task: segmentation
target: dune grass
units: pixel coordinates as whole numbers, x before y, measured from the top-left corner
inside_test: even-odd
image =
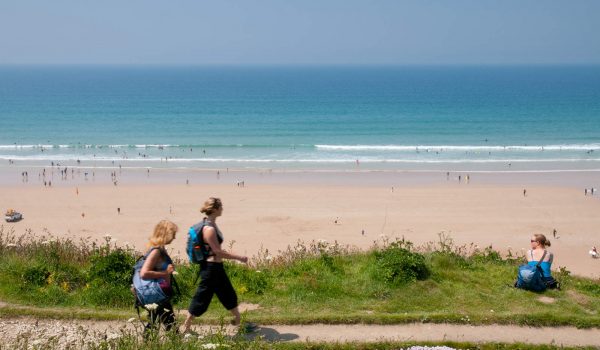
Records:
[[[259,305],[258,309],[246,312],[247,319],[265,324],[354,323],[374,323],[441,322],[467,324],[511,324],[541,326],[571,325],[582,328],[600,327],[600,282],[596,280],[572,276],[564,267],[554,276],[561,282],[562,290],[546,291],[543,296],[551,298],[544,302],[540,301],[541,294],[516,289],[512,287],[518,265],[523,261],[521,256],[501,257],[499,253],[490,248],[481,249],[474,246],[455,246],[448,237],[441,236],[438,242],[417,248],[405,240],[390,241],[383,239],[366,252],[360,252],[334,243],[322,242],[299,243],[276,255],[264,251],[254,258],[250,266],[228,263],[227,269],[241,301]],[[104,242],[79,241],[29,233],[19,237],[0,226],[0,301],[46,308],[65,308],[73,317],[90,318],[96,313],[104,318],[118,318],[132,308],[133,298],[129,289],[132,267],[139,254],[129,248],[117,247],[108,236]],[[175,302],[176,308],[186,308],[194,289],[197,267],[179,262],[177,279],[182,294]],[[200,318],[201,323],[218,323],[227,314],[215,298],[207,314]],[[28,313],[27,309],[6,308],[9,313]],[[37,309],[38,316],[46,313]],[[56,309],[47,309],[51,315]]]

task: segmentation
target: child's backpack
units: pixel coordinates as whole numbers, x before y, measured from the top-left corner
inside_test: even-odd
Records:
[[[140,273],[146,259],[153,250],[158,248],[153,247],[141,258],[136,263],[134,267],[133,282],[133,287],[137,300],[142,306],[155,303],[160,304],[169,298],[162,290],[158,279],[142,279]]]
[[[200,264],[207,259],[209,253],[209,249],[206,244],[203,240],[202,235],[202,231],[205,226],[207,226],[206,219],[196,224],[191,227],[188,232],[187,247],[186,249],[190,262],[196,264]]]
[[[515,287],[532,291],[539,292],[545,291],[547,287],[543,279],[543,272],[540,266],[546,255],[546,251],[545,251],[541,258],[536,265],[532,265],[526,264],[519,266],[517,280],[515,284]]]

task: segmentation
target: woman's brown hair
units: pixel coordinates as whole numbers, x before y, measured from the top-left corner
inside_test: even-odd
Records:
[[[207,215],[211,215],[214,212],[218,210],[222,207],[222,203],[220,199],[214,197],[210,197],[205,201],[203,206],[200,211],[201,212]]]
[[[535,240],[535,241],[539,243],[544,247],[549,247],[551,246],[551,242],[544,236],[546,235],[541,234],[537,233],[539,234],[534,234]]]

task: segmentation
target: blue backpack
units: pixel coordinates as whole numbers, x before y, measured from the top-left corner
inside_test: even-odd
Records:
[[[160,286],[158,279],[141,279],[141,270],[147,258],[152,251],[157,248],[153,247],[141,258],[136,263],[134,267],[133,286],[137,299],[141,305],[153,304],[154,303],[159,304],[165,301],[169,298],[163,291]],[[170,265],[172,262],[169,256],[165,253],[161,251],[165,256]]]
[[[547,287],[543,279],[543,272],[540,266],[546,255],[546,251],[545,251],[541,258],[536,265],[532,265],[526,264],[519,266],[517,280],[515,284],[515,287],[532,291],[539,292],[545,291]]]
[[[205,219],[204,220],[194,225],[189,229],[186,250],[190,262],[196,264],[201,264],[208,257],[210,248],[208,246],[204,241],[203,243],[202,232],[203,228],[208,225]]]

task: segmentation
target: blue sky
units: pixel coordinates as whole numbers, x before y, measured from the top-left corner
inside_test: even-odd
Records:
[[[239,64],[243,65],[266,64],[463,64],[600,64],[600,0],[540,1],[520,0],[417,0],[413,1],[391,0],[356,1],[352,0],[215,0],[211,1],[195,0],[102,0],[1,0],[0,5],[0,64]]]

